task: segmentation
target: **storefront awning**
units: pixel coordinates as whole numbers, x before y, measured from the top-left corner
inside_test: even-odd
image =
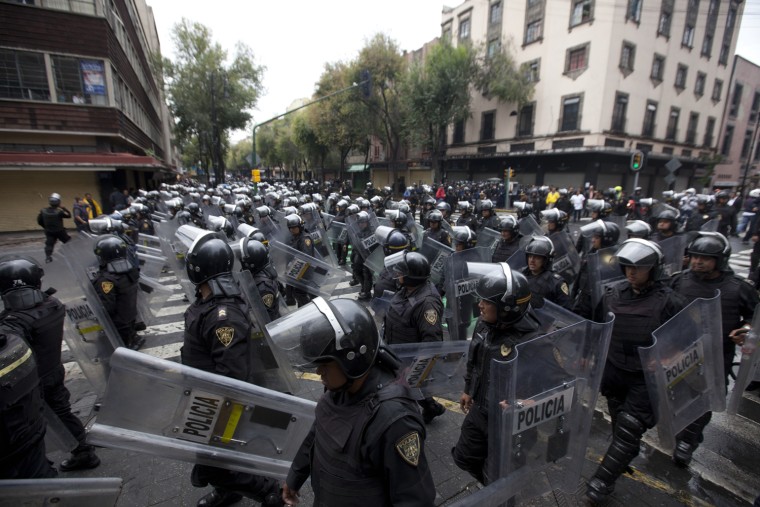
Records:
[[[368,165],[364,164],[353,164],[355,165],[351,165],[348,169],[347,172],[362,172],[368,169],[369,167]]]

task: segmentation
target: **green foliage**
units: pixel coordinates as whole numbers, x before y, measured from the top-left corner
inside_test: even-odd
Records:
[[[475,79],[475,87],[482,93],[503,103],[515,102],[519,106],[530,101],[533,95],[534,87],[527,68],[525,64],[518,67],[508,48],[502,45],[494,54],[481,57],[481,61]]]

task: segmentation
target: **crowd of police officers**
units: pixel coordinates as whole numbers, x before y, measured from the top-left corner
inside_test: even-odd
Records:
[[[318,505],[432,505],[436,493],[425,456],[425,426],[446,411],[438,401],[396,381],[400,364],[388,346],[458,338],[471,340],[460,406],[466,415],[452,457],[455,464],[484,484],[492,481],[485,466],[489,451],[487,400],[491,359],[511,360],[516,346],[541,334],[537,310],[549,302],[600,322],[609,311],[616,316],[601,387],[612,421],[612,441],[586,493],[593,502],[604,502],[639,450],[641,437],[658,423],[637,350],[652,344],[652,332],[696,298],[710,298],[720,289],[726,387],[736,345],[742,343],[759,297],[753,283],[734,274],[728,264],[731,250],[727,236],[736,232],[736,215],[725,194],[665,193],[660,201],[642,196],[639,188],[628,199],[616,187],[585,201],[591,219],[572,242],[567,226],[572,210],[567,189],[534,188],[514,200],[515,213],[496,213],[496,199],[504,200],[503,185],[462,183],[437,195],[426,184],[409,187],[401,200],[395,200],[390,188],[375,189],[369,182],[363,195],[353,198],[312,182],[232,183],[211,188],[200,185],[162,185],[159,190],[141,191],[130,207],[91,222],[99,270],[91,281],[125,346],[138,350],[143,344],[136,308],[140,269],[135,253],[141,235],[153,236],[156,223],[171,221],[205,230],[184,254],[185,268],[196,292],[186,312],[182,364],[248,382],[254,378],[247,340],[252,325],[241,290],[232,275],[235,257],[252,276],[270,321],[315,304],[330,325],[312,323],[302,341],[303,355],[321,376],[326,392],[317,405],[317,420],[283,485],[265,477],[201,465],[194,467],[191,482],[196,487],[214,486],[198,506],[231,505],[246,495],[266,505],[295,505],[301,485],[310,476]],[[79,443],[71,457],[58,465],[61,471],[93,468],[100,463],[77,417],[72,415],[60,355],[64,310],[52,288],[42,291],[43,268],[31,258],[0,256],[0,288],[5,309],[0,317],[0,359],[3,456],[0,460],[0,478],[54,477],[56,471],[45,458],[41,399],[48,404]],[[359,301],[385,300],[384,316],[377,324],[364,304],[341,299],[326,301],[305,286],[284,283],[273,265],[271,241],[277,241],[309,258],[351,268],[351,285],[359,285]],[[485,245],[494,270],[477,280],[472,301],[455,308],[459,319],[447,320],[452,273],[441,267],[439,257]],[[38,219],[46,234],[45,260],[51,262],[55,241],[69,242],[62,220],[70,216],[55,193]],[[673,462],[687,467],[710,419],[709,411],[678,434]],[[610,251],[620,269],[615,282],[600,286],[593,257]],[[673,269],[666,258],[673,238],[681,238],[678,269]],[[757,224],[750,225],[747,237],[757,235]],[[373,264],[372,252],[379,254],[381,265]]]

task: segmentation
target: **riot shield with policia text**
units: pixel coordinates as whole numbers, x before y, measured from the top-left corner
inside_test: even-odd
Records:
[[[54,505],[62,507],[72,506],[81,507],[112,507],[116,505],[122,489],[122,478],[62,478],[40,479],[17,479],[0,481],[0,507],[41,507]]]
[[[490,263],[491,257],[488,249],[481,247],[475,247],[458,252],[453,253],[447,258],[445,287],[446,301],[445,316],[451,340],[466,340],[470,337],[479,311],[477,305],[479,301],[475,293],[478,282],[485,272],[489,272],[495,265]],[[481,271],[473,272],[473,266],[467,266],[474,263],[480,263],[488,265]]]
[[[399,378],[411,387],[420,389],[426,397],[438,396],[450,399],[457,399],[464,390],[464,376],[466,372],[466,364],[470,345],[468,341],[444,341],[440,342],[425,342],[389,345],[389,347],[402,362]]]
[[[725,385],[723,362],[721,320],[715,317],[721,315],[720,293],[716,290],[716,295],[709,299],[698,298],[652,333],[654,340],[650,347],[640,347],[639,352],[649,394],[657,419],[658,436],[663,447],[671,449],[675,448],[675,436],[691,423],[708,411],[720,412],[726,409]]]
[[[570,287],[573,284],[577,277],[580,270],[581,262],[580,254],[577,251],[570,235],[567,231],[563,230],[549,236],[555,249],[554,258],[552,265],[552,270],[561,276]]]
[[[385,289],[381,297],[374,297],[370,302],[370,308],[377,327],[380,333],[381,337],[384,336],[384,326],[385,316],[390,306],[392,300],[395,294],[396,293]]]
[[[477,243],[479,247],[483,247],[489,249],[492,256],[501,238],[501,233],[490,228],[484,227],[477,232]]]
[[[375,249],[380,246],[379,240],[375,232],[380,223],[374,213],[360,212],[346,217],[346,225],[350,241],[353,249],[359,252],[363,259],[367,259]]]
[[[657,243],[662,251],[664,260],[663,269],[664,273],[668,276],[672,276],[681,271],[683,266],[683,261],[687,237],[685,234],[678,234],[660,241]]]
[[[255,220],[257,227],[261,230],[265,237],[271,241],[276,239],[280,239],[284,237],[288,231],[283,229],[283,228],[273,215],[271,208],[267,206],[260,206],[255,209]]]
[[[447,260],[450,255],[454,253],[454,249],[428,237],[424,237],[422,245],[418,252],[427,258],[430,266],[430,281],[437,286],[443,282],[445,278],[445,269]]]
[[[760,305],[757,304],[752,321],[751,326],[744,335],[744,340],[741,346],[741,359],[739,369],[734,386],[733,390],[730,395],[727,408],[727,412],[732,415],[736,415],[738,411],[744,392],[749,383],[756,380],[759,372],[758,366],[760,363],[760,338],[758,334],[760,331]]]
[[[269,247],[271,261],[277,272],[279,281],[286,285],[297,287],[311,294],[329,298],[336,289],[337,285],[344,279],[346,272],[284,244],[278,241],[270,241]]]
[[[160,222],[157,227],[157,232],[162,241],[162,248],[169,264],[188,301],[193,301],[195,298],[195,286],[190,280],[186,273],[185,258],[188,249],[176,235],[177,231],[180,226],[176,219]]]
[[[311,239],[315,249],[320,259],[333,266],[338,266],[338,260],[330,242],[327,238],[327,233],[323,223],[322,218],[317,205],[313,203],[308,203],[299,206],[299,213],[304,223],[305,230]]]
[[[375,235],[377,239],[378,247],[372,250],[370,254],[365,260],[365,266],[371,270],[376,278],[381,273],[384,268],[384,262],[385,254],[384,247],[391,232],[395,230],[392,226],[380,225],[375,229]]]
[[[591,308],[596,309],[602,300],[604,296],[606,288],[618,281],[623,280],[625,277],[615,256],[618,246],[611,246],[587,255],[588,276],[591,289]]]
[[[281,479],[286,476],[293,458],[314,422],[315,403],[238,380],[207,372],[126,349],[121,347],[112,357],[109,383],[98,414],[88,433],[87,441],[91,444],[256,474]]]
[[[506,361],[493,360],[490,365],[490,379],[488,395],[489,419],[489,453],[486,472],[487,482],[510,476],[520,471],[528,470],[535,479],[525,483],[518,494],[516,504],[521,505],[530,498],[545,493],[547,484],[552,484],[554,488],[569,492],[576,490],[584,464],[588,439],[603,373],[615,316],[608,314],[603,324],[585,320],[517,345],[514,350],[505,350]]]

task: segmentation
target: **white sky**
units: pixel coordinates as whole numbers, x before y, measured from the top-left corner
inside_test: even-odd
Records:
[[[264,66],[264,92],[254,112],[254,120],[260,122],[282,113],[294,100],[311,96],[325,63],[354,59],[367,40],[380,31],[396,40],[402,50],[415,50],[440,34],[441,10],[444,4],[457,6],[461,0],[344,0],[146,0],[153,9],[164,56],[173,57],[172,27],[184,17],[203,24],[211,29],[213,38],[232,54],[236,43],[240,40],[252,48],[258,64]],[[760,0],[746,0],[736,53],[760,66]],[[232,136],[235,141],[247,136],[245,132],[236,132]]]

